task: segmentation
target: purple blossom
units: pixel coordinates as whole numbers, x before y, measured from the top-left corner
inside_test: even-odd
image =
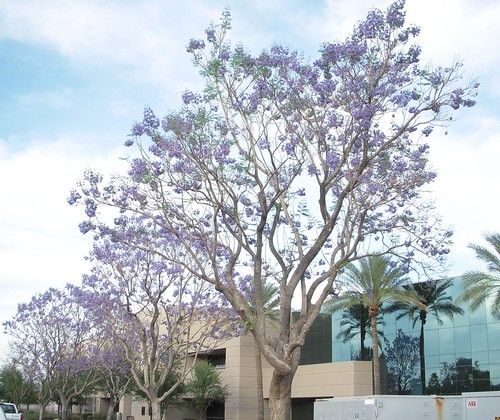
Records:
[[[80,201],[81,197],[82,198],[81,194],[77,191],[76,190],[72,190],[70,193],[70,197],[67,200],[67,202],[71,205],[73,205]]]
[[[205,48],[205,44],[203,40],[191,39],[186,49],[188,53],[193,53],[197,51]]]
[[[405,0],[397,0],[389,6],[387,14],[387,22],[391,28],[400,28],[404,25],[405,19],[405,11],[403,10],[405,5]]]
[[[93,223],[89,221],[84,221],[79,224],[79,229],[82,234],[85,234],[94,229],[95,227]]]
[[[133,136],[137,136],[138,137],[143,135],[145,131],[143,125],[140,123],[135,123],[132,128],[131,132]]]
[[[143,122],[145,127],[147,127],[151,129],[155,129],[159,128],[160,124],[159,120],[155,115],[151,108],[147,107],[145,107],[144,112],[144,117]]]
[[[213,26],[211,26],[205,30],[206,36],[208,42],[214,44],[216,43],[216,28]]]
[[[188,90],[185,90],[182,95],[182,99],[185,105],[193,104],[197,104],[201,103],[202,99],[201,95],[197,94],[194,93]]]

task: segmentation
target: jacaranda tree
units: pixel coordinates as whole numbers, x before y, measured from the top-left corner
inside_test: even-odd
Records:
[[[289,419],[291,387],[305,337],[335,281],[340,267],[370,253],[370,244],[378,240],[378,248],[399,257],[403,266],[427,256],[440,263],[447,253],[451,232],[440,227],[439,220],[419,192],[437,176],[428,166],[428,140],[434,127],[449,122],[453,111],[474,105],[475,82],[462,82],[461,63],[438,68],[419,64],[420,48],[411,41],[420,33],[416,26],[405,26],[404,1],[396,1],[384,12],[373,9],[344,42],[324,43],[318,59],[311,63],[300,54],[276,44],[254,57],[241,45],[232,46],[225,40],[231,21],[226,11],[219,23],[208,26],[205,39],[191,39],[187,49],[206,84],[203,93],[187,91],[183,94],[184,106],[160,119],[147,107],[142,121],[135,124],[126,145],[138,147],[131,156],[128,177],[115,177],[109,184],[91,170],[70,197],[68,202],[84,204],[89,219],[80,225],[82,232],[113,229],[112,225],[103,226],[101,206],[114,206],[124,214],[139,213],[175,237],[194,265],[193,274],[222,292],[251,331],[263,355],[273,367],[270,389],[270,406],[272,419]],[[279,332],[274,338],[265,333],[265,312],[262,300],[262,282],[267,276],[280,285]],[[249,292],[255,296],[255,309],[246,304]],[[292,323],[292,302],[300,314]]]
[[[97,346],[91,343],[88,350],[92,357],[96,366],[98,382],[96,383],[95,390],[98,394],[108,399],[109,403],[105,419],[112,420],[116,409],[120,401],[126,394],[131,392],[133,380],[130,370],[130,364],[127,359],[124,350],[121,346],[117,346],[112,335],[106,334],[99,342]]]
[[[13,346],[16,350],[19,362],[27,372],[38,372],[38,376],[33,378],[37,385],[39,401],[42,405],[42,413],[48,397],[57,397],[61,405],[61,419],[66,420],[69,412],[71,401],[85,394],[97,383],[96,367],[91,356],[87,350],[89,344],[96,340],[96,329],[75,296],[73,286],[69,285],[62,290],[51,288],[43,293],[33,296],[29,303],[18,305],[18,310],[13,319],[4,323],[5,330],[13,339]]]
[[[116,226],[113,232],[103,231],[94,237],[94,245],[89,257],[92,267],[91,275],[84,275],[80,299],[98,321],[104,337],[112,338],[114,345],[122,350],[118,354],[125,364],[126,373],[133,378],[135,388],[151,402],[153,420],[161,420],[161,409],[185,380],[199,353],[209,352],[220,342],[238,333],[240,322],[234,311],[221,295],[209,283],[193,278],[191,256],[186,254],[174,235],[158,230],[158,225],[133,215],[129,217],[123,216],[115,220]],[[110,346],[100,346],[99,355],[105,350]]]
[[[39,409],[39,420],[43,419],[44,413],[46,408],[54,399],[54,391],[50,382],[50,373],[52,364],[44,358],[44,353],[37,355],[42,350],[33,345],[32,341],[27,347],[23,337],[23,340],[18,337],[9,342],[11,354],[11,356],[19,365],[21,370],[33,387],[33,398]],[[36,333],[33,338],[36,340]],[[7,326],[6,332],[9,330]],[[29,351],[26,351],[28,347]]]

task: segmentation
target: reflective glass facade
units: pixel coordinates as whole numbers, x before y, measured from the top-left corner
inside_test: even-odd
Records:
[[[440,314],[441,324],[433,314],[428,313],[424,327],[425,383],[425,394],[459,394],[463,392],[478,391],[500,390],[500,320],[494,319],[489,308],[490,304],[488,301],[474,312],[465,305],[459,305],[465,313],[454,315],[452,320],[444,314]],[[395,394],[422,394],[419,345],[420,341],[421,323],[418,318],[415,323],[407,316],[397,320],[397,313],[383,315],[379,328],[383,336],[380,345],[381,349],[382,373],[384,393]],[[358,334],[344,343],[346,313],[334,313],[332,317],[332,358],[333,362],[359,359],[361,341]],[[462,293],[462,281],[459,277],[453,279],[447,293],[454,301]],[[367,333],[364,347],[371,347],[371,336]],[[341,327],[342,315],[345,321]],[[350,325],[358,327],[354,321]]]

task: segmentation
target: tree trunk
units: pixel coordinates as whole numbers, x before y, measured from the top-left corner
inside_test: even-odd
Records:
[[[381,391],[380,370],[378,344],[377,317],[378,311],[374,310],[373,313],[375,315],[371,314],[371,324],[372,346],[372,356],[373,374],[373,378],[374,382],[373,391],[374,395],[380,395]]]
[[[69,401],[68,400],[66,397],[60,394],[59,397],[60,397],[61,409],[61,420],[67,420],[68,416]]]
[[[361,322],[360,328],[361,348],[360,352],[360,356],[362,361],[368,360],[367,357],[365,345],[366,331],[366,327],[362,320],[360,318],[360,324]]]
[[[420,337],[419,341],[419,345],[420,367],[420,373],[421,383],[422,395],[426,395],[426,385],[425,362],[425,349],[424,344],[425,346],[424,339],[424,325],[425,321],[423,320],[422,319],[421,326]]]
[[[69,407],[68,400],[65,398],[61,398],[61,420],[67,420],[68,418],[68,411]]]
[[[257,420],[264,420],[264,406],[263,383],[263,375],[261,354],[260,350],[256,342],[254,340],[255,344],[255,358],[257,379],[257,389],[258,411],[258,415]]]
[[[152,420],[161,420],[161,409],[160,404],[157,399],[153,401],[151,401],[152,412],[151,419]]]
[[[106,416],[106,420],[112,420],[112,415],[113,417],[115,407],[117,403],[115,399],[116,398],[111,397],[110,400],[110,402]]]
[[[43,418],[45,410],[45,406],[41,405],[40,407],[39,416],[39,420],[43,420]]]
[[[270,396],[270,402],[271,420],[291,420],[291,391],[292,383],[296,368],[284,375],[280,374],[274,370],[271,380],[269,398]]]

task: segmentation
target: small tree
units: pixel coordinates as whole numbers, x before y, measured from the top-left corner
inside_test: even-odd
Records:
[[[125,394],[130,392],[130,385],[133,381],[133,377],[130,373],[130,364],[126,358],[124,349],[120,346],[116,346],[110,336],[106,336],[95,345],[90,344],[90,352],[92,353],[98,376],[98,381],[96,384],[96,389],[101,394],[109,398],[109,404],[106,416],[106,420],[111,420],[113,416],[115,408]]]
[[[169,394],[167,398],[163,399],[160,404],[160,409],[161,419],[165,418],[167,409],[171,407],[178,407],[182,406],[184,402],[182,398],[186,391],[186,387],[184,382],[177,386],[180,378],[180,374],[174,371],[170,371],[165,381],[159,391],[160,396],[167,392]],[[131,392],[135,395],[151,404],[146,394],[139,389],[135,383],[132,383],[130,387]],[[174,385],[175,387],[173,392],[169,392]]]
[[[208,408],[215,403],[222,403],[229,397],[229,391],[227,386],[222,385],[219,372],[213,365],[205,361],[200,361],[195,365],[193,378],[186,386],[186,390],[192,397],[190,401],[193,407],[199,410],[200,420],[203,420]]]
[[[34,388],[33,384],[26,375],[22,369],[22,366],[16,360],[11,358],[11,360],[3,365],[0,369],[0,400],[4,400],[15,403],[17,405],[24,404],[28,405],[34,402]]]
[[[390,376],[393,383],[398,394],[407,394],[411,389],[411,381],[417,369],[417,365],[419,358],[419,353],[418,349],[419,339],[403,333],[402,329],[398,329],[396,336],[390,345],[388,345],[385,351]]]
[[[12,356],[21,367],[24,373],[33,386],[33,394],[34,402],[39,406],[39,420],[43,419],[45,409],[50,402],[54,399],[54,391],[50,382],[50,375],[51,365],[50,358],[45,358],[45,352],[41,350],[42,345],[38,349],[31,346],[36,343],[32,342],[27,352],[26,342],[15,340],[10,343]]]

